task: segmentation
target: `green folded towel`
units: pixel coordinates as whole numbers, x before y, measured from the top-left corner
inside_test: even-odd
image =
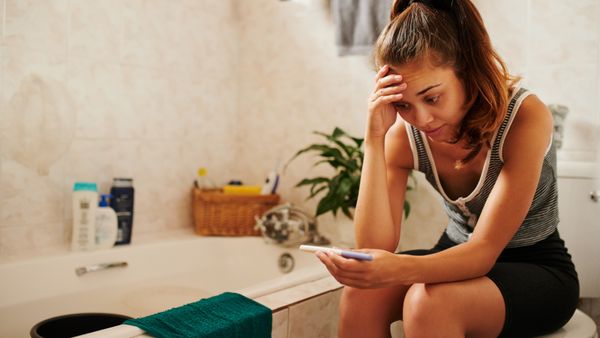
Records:
[[[240,294],[227,292],[222,294],[145,317],[125,321],[124,324],[136,326],[157,338],[191,337],[214,338],[255,338],[271,337],[272,323],[272,310]]]

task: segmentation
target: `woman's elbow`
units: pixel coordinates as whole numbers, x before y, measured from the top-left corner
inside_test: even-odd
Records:
[[[474,264],[473,264],[476,276],[484,276],[490,272],[495,265],[497,261],[499,254],[494,250],[484,243],[481,243],[481,247],[476,250],[479,254],[472,256],[475,260]]]

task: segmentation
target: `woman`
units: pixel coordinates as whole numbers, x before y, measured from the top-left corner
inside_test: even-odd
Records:
[[[420,1],[396,0],[393,5],[390,22],[377,41],[375,48],[375,63],[379,66],[374,92],[370,98],[365,136],[365,156],[355,220],[357,247],[375,256],[372,262],[347,259],[335,254],[317,253],[333,276],[344,285],[340,307],[339,337],[390,337],[390,322],[402,319],[406,337],[529,337],[557,330],[568,321],[575,310],[579,292],[577,276],[569,255],[556,229],[558,222],[555,152],[552,142],[552,115],[538,98],[516,85],[517,80],[509,75],[502,61],[494,51],[478,11],[469,0],[440,0]],[[401,232],[402,209],[408,173],[414,169],[419,170],[442,196],[450,222],[435,248],[394,254]]]

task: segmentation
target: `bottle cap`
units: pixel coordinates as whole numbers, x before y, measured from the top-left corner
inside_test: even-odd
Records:
[[[116,187],[132,187],[133,185],[133,179],[131,178],[114,178],[113,181],[113,186]]]
[[[75,182],[74,187],[74,191],[97,191],[97,188],[96,183],[84,182]]]
[[[110,194],[101,194],[101,199],[99,202],[98,206],[101,207],[107,207],[109,206],[108,199],[112,198],[112,195]]]

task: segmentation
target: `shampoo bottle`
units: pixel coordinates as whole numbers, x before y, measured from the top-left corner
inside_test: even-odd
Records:
[[[102,194],[96,213],[96,219],[95,242],[97,249],[107,249],[114,246],[117,238],[117,233],[118,227],[117,216],[114,210],[109,206],[108,199],[112,196],[107,194]]]
[[[111,194],[113,197],[111,200],[110,205],[116,213],[118,221],[118,227],[116,245],[129,244],[131,240],[133,221],[134,195],[134,190],[131,178],[114,178],[111,190]]]
[[[80,182],[76,182],[74,186],[73,197],[73,220],[72,243],[72,250],[78,251],[85,250],[91,250],[95,248],[95,219],[96,207],[98,199],[97,188],[95,183]]]

